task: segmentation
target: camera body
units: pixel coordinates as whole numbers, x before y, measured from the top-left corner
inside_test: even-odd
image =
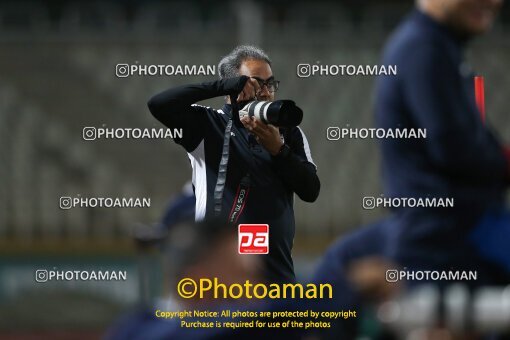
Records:
[[[303,113],[301,109],[295,105],[294,101],[290,100],[278,100],[273,102],[267,101],[252,101],[245,105],[239,112],[239,118],[241,119],[245,116],[254,117],[260,119],[263,123],[281,127],[293,127],[298,126],[301,122],[303,117]]]

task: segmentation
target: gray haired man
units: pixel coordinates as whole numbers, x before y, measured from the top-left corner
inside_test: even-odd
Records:
[[[277,128],[252,117],[240,119],[233,111],[233,105],[239,107],[253,100],[273,101],[280,82],[274,78],[269,57],[259,48],[251,46],[239,46],[221,60],[218,66],[220,79],[216,81],[173,88],[156,95],[149,100],[148,106],[153,116],[168,127],[182,129],[182,137],[174,140],[187,151],[192,167],[192,177],[196,200],[195,219],[200,220],[219,216],[237,227],[242,224],[258,224],[267,225],[266,229],[251,229],[254,235],[239,243],[248,244],[247,252],[260,252],[263,259],[265,278],[270,282],[293,282],[295,278],[291,254],[295,230],[293,203],[294,193],[307,202],[315,202],[320,190],[320,184],[305,135],[299,127],[287,128]],[[227,97],[224,107],[218,110],[195,104],[200,101],[220,96]],[[246,256],[238,249],[232,249],[232,256]],[[257,241],[261,241],[262,247],[257,249]],[[254,247],[249,247],[250,241]]]

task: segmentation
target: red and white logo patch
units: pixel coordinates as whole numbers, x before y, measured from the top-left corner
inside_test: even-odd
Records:
[[[239,254],[269,254],[269,224],[239,224],[238,234]]]

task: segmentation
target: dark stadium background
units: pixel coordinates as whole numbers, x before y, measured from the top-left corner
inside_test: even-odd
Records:
[[[238,44],[257,44],[273,58],[273,71],[282,84],[277,97],[293,99],[303,108],[305,114],[302,126],[308,137],[322,184],[321,195],[315,204],[295,203],[297,229],[294,252],[297,274],[303,279],[330,242],[341,234],[381,217],[385,210],[367,211],[362,209],[362,196],[378,196],[381,192],[377,143],[371,140],[327,141],[326,130],[329,126],[373,127],[372,102],[373,77],[296,77],[296,66],[301,63],[340,64],[377,64],[383,43],[392,29],[412,6],[412,1],[182,1],[0,1],[0,213],[0,337],[26,339],[40,335],[56,338],[90,338],[98,335],[123,311],[139,299],[139,273],[131,235],[134,225],[154,223],[159,219],[166,204],[191,176],[189,163],[183,150],[168,140],[119,140],[83,141],[82,127],[161,127],[146,108],[146,100],[158,91],[180,84],[212,80],[216,77],[142,76],[119,78],[115,77],[115,65],[119,63],[166,64],[217,64],[220,58]],[[507,70],[510,57],[510,13],[507,2],[493,34],[473,44],[470,60],[477,71],[486,77],[486,97],[488,118],[502,136],[510,135],[507,91],[510,86],[510,74]],[[128,281],[119,283],[37,284],[34,279],[35,268],[114,269],[128,271]],[[152,198],[151,209],[58,209],[59,196],[139,196]],[[152,269],[157,284],[157,263],[154,259]],[[207,102],[220,107],[222,98]]]

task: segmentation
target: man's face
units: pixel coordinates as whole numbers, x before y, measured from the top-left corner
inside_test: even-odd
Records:
[[[270,66],[267,62],[260,60],[249,59],[244,61],[241,65],[239,71],[240,75],[244,75],[256,79],[259,83],[274,80],[274,77]],[[274,101],[274,92],[270,92],[267,87],[268,86],[263,86],[257,95],[257,100],[270,101]]]
[[[486,32],[491,29],[499,9],[504,1],[502,0],[431,0],[436,2],[442,12],[445,23],[460,33],[469,36],[478,35]]]

